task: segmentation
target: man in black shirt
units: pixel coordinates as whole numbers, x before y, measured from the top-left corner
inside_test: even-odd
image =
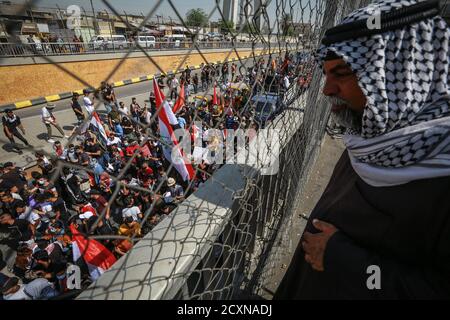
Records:
[[[105,82],[102,82],[101,87],[101,92],[105,107],[108,113],[111,111],[114,103],[114,97],[115,99],[114,92],[114,91],[111,85]]]
[[[165,85],[164,84],[164,80],[165,76],[164,75],[160,75],[162,76],[158,78],[157,81],[158,85],[161,90],[164,90]]]
[[[78,158],[78,164],[82,166],[88,166],[89,164],[90,158],[88,154],[83,150],[83,146],[79,145],[77,146],[75,146],[75,152]]]
[[[33,256],[35,263],[33,269],[37,275],[46,279],[51,282],[57,282],[58,279],[57,276],[65,272],[67,267],[67,262],[65,257],[58,257],[58,260],[52,260],[46,250],[39,250],[34,253]]]
[[[198,89],[199,81],[198,74],[195,74],[193,77],[193,81],[194,91],[195,95],[198,91]]]
[[[17,128],[19,128],[25,136],[25,130],[22,124],[19,116],[15,115],[11,109],[7,109],[5,114],[2,118],[2,122],[5,135],[6,135],[11,143],[13,148],[17,150],[20,154],[22,152],[15,142],[14,135],[20,140],[27,146],[30,145],[26,139],[20,134]]]
[[[77,118],[78,125],[79,125],[84,121],[85,117],[80,104],[78,100],[79,96],[80,95],[76,92],[74,92],[71,101],[71,106]]]
[[[123,117],[122,120],[121,125],[123,129],[124,136],[127,138],[135,138],[134,133],[133,125],[132,124],[128,117]]]
[[[96,143],[95,142],[93,138],[88,138],[90,139],[87,139],[85,144],[84,151],[88,156],[92,157],[97,158],[101,157],[101,151],[99,145]]]
[[[10,192],[6,191],[1,197],[0,201],[1,200],[3,204],[2,209],[6,212],[10,214],[15,218],[16,218],[20,215],[19,214],[16,209],[19,207],[23,207],[24,205],[24,201],[17,199],[13,198]]]
[[[7,213],[0,216],[0,224],[6,226],[10,233],[10,239],[18,242],[26,242],[31,240],[33,236],[33,229],[28,221],[23,219],[16,219],[10,214]]]

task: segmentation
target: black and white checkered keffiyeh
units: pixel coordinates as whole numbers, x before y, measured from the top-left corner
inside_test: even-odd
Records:
[[[450,32],[447,23],[438,16],[393,31],[341,42],[321,47],[318,52],[319,59],[323,59],[329,50],[333,51],[344,59],[356,74],[361,88],[367,99],[362,119],[362,131],[358,134],[348,132],[344,138],[354,169],[366,182],[374,186],[386,186],[403,184],[413,180],[435,177],[450,176],[450,84],[449,80]],[[382,0],[353,12],[343,20],[342,24],[368,18],[375,13],[383,13],[420,2],[416,0]]]

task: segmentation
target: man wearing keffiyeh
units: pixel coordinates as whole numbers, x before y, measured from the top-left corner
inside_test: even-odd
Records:
[[[346,149],[336,166],[328,186],[312,213],[289,269],[275,295],[275,299],[379,299],[450,298],[450,99],[449,60],[450,28],[439,15],[410,23],[394,29],[325,44],[319,49],[318,55],[326,78],[323,93],[331,100],[332,116],[337,123],[348,128],[343,138]],[[367,20],[375,12],[386,13],[418,4],[419,0],[386,0],[378,1],[347,16],[341,24]]]

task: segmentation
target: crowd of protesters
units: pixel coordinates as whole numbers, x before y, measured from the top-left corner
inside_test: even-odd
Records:
[[[82,289],[95,280],[84,259],[74,259],[73,244],[74,230],[88,236],[102,236],[96,240],[117,259],[127,253],[136,242],[163,220],[191,193],[195,191],[221,164],[203,159],[195,165],[195,176],[186,182],[164,155],[157,117],[159,112],[154,92],[150,93],[149,101],[141,102],[134,98],[129,106],[117,98],[112,85],[105,82],[94,93],[85,90],[82,97],[75,93],[70,102],[78,123],[70,137],[70,143],[65,146],[60,141],[52,139],[51,125],[58,127],[52,120],[52,104],[43,108],[43,120],[46,124],[48,139],[53,145],[53,155],[36,152],[38,168],[27,174],[9,162],[0,167],[0,247],[1,251],[0,296],[4,299],[48,299],[72,292],[67,283],[67,268],[72,264],[80,267]],[[248,70],[239,70],[236,64],[202,65],[199,75],[186,67],[179,78],[172,75],[158,77],[157,84],[172,105],[177,103],[180,92],[184,94],[184,103],[176,113],[179,127],[185,129],[193,141],[197,130],[204,133],[210,128],[224,129],[259,128],[252,118],[252,112],[247,103],[251,96],[267,88],[267,79],[283,91],[297,78],[302,66],[299,55],[286,54],[283,58],[261,59]],[[15,136],[28,144],[16,129],[23,129],[20,120],[8,121],[15,116],[10,110],[4,117],[3,123],[11,141]],[[96,113],[95,108],[100,101],[105,106],[106,114]],[[209,148],[215,141],[206,139],[201,147]],[[213,87],[217,92],[210,100],[207,94]],[[304,73],[300,81],[309,82],[308,75]],[[91,122],[95,115],[99,122]],[[233,88],[234,83],[242,84]],[[200,121],[201,127],[194,125]],[[99,130],[99,124],[105,129]]]

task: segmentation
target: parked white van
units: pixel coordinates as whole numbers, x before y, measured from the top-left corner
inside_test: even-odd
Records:
[[[128,48],[129,45],[124,35],[113,35],[109,36],[106,36],[107,46],[110,49],[121,49]]]
[[[89,47],[93,49],[121,49],[128,48],[128,43],[124,35],[100,35],[96,36],[93,36],[90,41],[89,43]]]
[[[164,36],[164,40],[166,41],[175,42],[176,40],[183,41],[184,41],[188,38],[185,35],[181,34],[171,34],[173,35],[168,35]]]
[[[104,36],[93,36],[90,40],[88,44],[91,49],[106,49],[107,42]]]
[[[155,48],[156,46],[156,40],[154,36],[138,36],[136,39],[136,43],[140,45],[143,48]]]

